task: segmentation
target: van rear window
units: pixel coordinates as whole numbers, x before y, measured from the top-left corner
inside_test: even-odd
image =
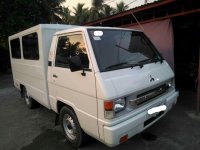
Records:
[[[12,58],[15,58],[20,59],[21,57],[20,45],[20,41],[19,38],[17,38],[10,41],[11,48],[11,52]]]
[[[37,33],[32,33],[30,34],[22,37],[22,39],[23,53],[24,59],[35,60],[39,60],[39,50],[38,41],[38,37]]]

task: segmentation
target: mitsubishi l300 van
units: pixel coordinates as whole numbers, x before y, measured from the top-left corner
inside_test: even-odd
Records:
[[[21,92],[26,101],[28,107],[33,108],[35,101],[56,112],[59,116],[61,126],[67,139],[73,146],[78,147],[82,145],[88,135],[89,135],[111,147],[115,146],[124,142],[136,134],[146,129],[162,117],[176,104],[178,93],[175,89],[174,80],[174,73],[166,61],[160,54],[155,47],[143,32],[135,30],[106,27],[85,27],[62,25],[38,25],[9,37],[10,53],[14,84]]]

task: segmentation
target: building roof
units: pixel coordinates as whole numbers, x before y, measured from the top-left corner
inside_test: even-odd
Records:
[[[194,13],[200,13],[200,1],[198,0],[158,0],[160,1],[156,1],[153,3],[146,4],[123,12],[106,17],[95,21],[85,23],[82,25],[102,26],[118,26],[122,27],[131,24],[137,23],[137,22],[134,17],[135,16],[140,23],[144,23],[148,21],[153,21],[168,18]]]

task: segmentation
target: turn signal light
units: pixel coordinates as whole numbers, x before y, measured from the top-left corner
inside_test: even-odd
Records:
[[[123,136],[121,137],[119,142],[121,143],[119,144],[123,143],[128,140],[128,135]]]
[[[104,110],[107,111],[112,111],[113,109],[113,101],[104,101]]]
[[[106,119],[113,119],[115,115],[114,111],[113,110],[113,101],[104,101],[104,115]]]

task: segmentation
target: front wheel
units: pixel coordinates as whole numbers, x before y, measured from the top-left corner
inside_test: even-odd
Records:
[[[87,136],[81,128],[77,118],[74,112],[74,111],[69,108],[65,106],[61,109],[60,114],[60,123],[62,127],[64,133],[68,142],[73,146],[77,148],[81,146],[82,146],[82,144],[86,142]]]

